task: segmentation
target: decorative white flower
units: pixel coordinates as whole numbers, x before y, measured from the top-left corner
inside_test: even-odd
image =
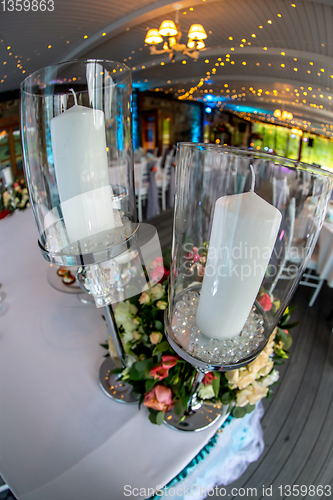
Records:
[[[137,312],[137,308],[133,305],[128,302],[119,302],[116,307],[115,312],[115,318],[117,323],[121,325],[125,322],[133,320],[132,319],[132,314],[134,314]],[[134,311],[133,307],[134,309],[135,307],[135,312],[131,312]]]
[[[164,295],[165,293],[165,289],[163,285],[162,284],[158,284],[151,288],[151,289],[149,292],[149,294],[152,300],[153,301],[161,299]]]
[[[149,304],[151,299],[150,300],[150,295],[148,293],[144,292],[143,292],[140,297],[139,299],[139,303],[142,305],[147,304]]]
[[[125,331],[125,333],[132,333],[135,329],[136,331],[137,325],[133,322],[132,318],[128,318],[130,319],[125,320],[122,325]]]
[[[157,345],[162,339],[162,333],[160,332],[152,332],[149,337],[151,343],[155,345]]]
[[[279,380],[279,374],[278,370],[275,369],[265,377],[260,380],[260,384],[265,387],[267,387],[271,385]]]
[[[263,398],[267,396],[268,388],[263,386],[259,382],[254,381],[254,382],[244,389],[236,392],[236,396],[237,400],[236,406],[243,407],[249,404],[254,405]]]
[[[228,371],[225,374],[231,388],[234,389],[238,388],[239,389],[243,389],[245,388],[256,379],[256,371],[251,371],[246,367],[244,367],[239,369]]]
[[[198,393],[199,398],[204,399],[210,399],[214,397],[215,396],[212,384],[209,384],[205,385],[201,383],[199,386]]]
[[[156,303],[156,307],[161,310],[165,310],[167,307],[167,302],[165,301],[160,300]]]
[[[108,342],[108,350],[111,358],[118,358],[118,355],[112,339],[110,335],[109,337]]]
[[[125,332],[122,336],[123,343],[125,348],[126,351],[132,347],[130,345],[128,349],[128,344],[132,342],[134,340],[133,333],[130,331],[125,331]]]
[[[257,374],[257,378],[264,377],[266,376],[272,371],[274,364],[273,360],[269,359],[269,360],[265,366],[259,370]]]
[[[253,372],[256,374],[268,363],[269,359],[269,355],[264,351],[262,351],[253,362],[251,362],[248,366],[249,371]]]

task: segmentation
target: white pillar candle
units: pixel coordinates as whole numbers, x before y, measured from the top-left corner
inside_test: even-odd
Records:
[[[202,333],[208,337],[217,339],[230,338],[237,336],[242,330],[259,290],[274,247],[282,216],[278,210],[251,191],[247,193],[221,197],[216,201],[206,266],[196,318],[196,322]]]
[[[50,123],[52,148],[56,177],[63,216],[70,242],[77,241],[103,231],[111,230],[115,225],[112,202],[113,193],[109,183],[105,133],[105,123],[103,111],[88,108],[76,104],[60,115],[53,118]]]

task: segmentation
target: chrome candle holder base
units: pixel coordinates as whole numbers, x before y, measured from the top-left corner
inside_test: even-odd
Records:
[[[138,404],[138,395],[133,392],[131,385],[118,380],[118,375],[112,372],[117,368],[121,368],[122,364],[119,360],[108,357],[103,362],[100,368],[99,375],[99,380],[100,386],[105,394],[109,397],[118,402],[123,403]]]
[[[206,429],[214,424],[219,420],[224,418],[225,419],[228,414],[228,407],[223,405],[213,404],[209,404],[202,402],[199,407],[187,411],[184,416],[181,417],[175,413],[174,408],[168,411],[165,416],[164,423],[170,427],[177,430],[194,432],[198,432]]]

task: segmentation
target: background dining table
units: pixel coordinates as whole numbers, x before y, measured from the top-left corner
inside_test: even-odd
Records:
[[[143,406],[120,404],[108,398],[99,386],[98,375],[106,351],[100,346],[108,337],[107,327],[102,317],[102,310],[80,302],[77,294],[58,290],[50,284],[49,274],[57,271],[41,257],[37,244],[37,233],[31,209],[13,214],[0,221],[0,278],[8,310],[0,319],[0,473],[19,500],[99,500],[120,499],[124,497],[124,487],[154,489],[171,481],[207,444],[220,427],[221,421],[200,432],[178,432],[164,425],[157,426],[150,423],[147,409]],[[237,420],[230,423],[229,437],[225,430],[219,437],[220,460],[238,456],[244,441],[240,440],[239,433],[253,428],[252,459],[243,458],[243,467],[231,471],[239,475],[244,471],[249,461],[257,459],[262,450],[263,444],[259,414],[255,413],[252,420]],[[232,439],[237,435],[238,430],[238,447],[229,446]]]

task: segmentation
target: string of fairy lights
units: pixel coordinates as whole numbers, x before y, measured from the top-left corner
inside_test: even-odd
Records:
[[[292,89],[286,87],[280,92],[276,89],[270,90],[252,86],[246,87],[242,86],[240,90],[230,87],[228,83],[224,83],[220,90],[222,99],[215,103],[218,110],[222,111],[228,108],[230,103],[247,101],[246,96],[255,95],[261,102],[283,104],[289,104],[299,107],[307,104],[312,108],[323,110],[327,104],[331,109],[332,94],[328,94],[332,88],[310,87],[299,86]],[[211,78],[219,74],[221,68],[225,69],[229,65],[233,66],[237,64],[244,66],[250,65],[243,57],[239,63],[239,50],[251,46],[258,35],[253,32],[249,39],[241,38],[237,42],[232,36],[228,37],[227,43],[233,42],[223,57],[216,57],[212,59],[205,59],[205,63],[210,65],[210,69],[206,72],[205,76],[200,77],[199,81],[188,90],[181,88],[175,90],[172,86],[168,89],[158,88],[150,89],[158,92],[173,93],[180,100],[202,100],[209,105],[210,101],[204,94],[213,94],[215,90],[211,89]],[[283,61],[279,63],[282,70],[292,69],[296,74],[299,70],[297,57],[289,57],[284,50],[279,53]],[[257,119],[286,126],[286,122],[264,112],[256,111]],[[295,119],[290,120],[289,124],[315,132],[315,128],[311,126],[311,121]],[[314,72],[320,77],[325,73],[325,68],[309,60],[307,74]],[[326,123],[320,123],[324,137],[333,136],[333,125]],[[237,115],[248,120],[253,120],[253,113],[232,111]],[[273,24],[273,19],[267,19],[266,23],[259,24],[258,30],[263,30]],[[261,48],[268,57],[271,51],[266,45]],[[325,105],[310,101],[317,98],[323,99]],[[282,13],[276,13],[277,20],[282,19]],[[290,7],[296,10],[296,4],[291,2]],[[259,68],[262,63],[256,61],[255,66]],[[266,66],[271,67],[273,62],[269,61]],[[187,60],[183,59],[181,64],[187,64]],[[288,95],[292,98],[291,102],[286,99]],[[146,69],[143,65],[140,69]],[[329,76],[333,79],[333,73]],[[170,79],[166,83],[171,84]],[[161,62],[162,67],[166,64]]]
[[[208,66],[207,70],[189,90],[182,88],[174,88],[181,85],[178,81],[165,80],[167,85],[173,85],[168,88],[162,87],[150,89],[158,92],[171,93],[180,100],[199,100],[209,103],[214,95],[216,108],[220,111],[226,110],[230,104],[246,103],[248,96],[254,96],[259,103],[273,103],[277,105],[292,105],[300,109],[306,105],[319,110],[332,111],[332,88],[300,85],[294,87],[282,85],[282,89],[252,85],[242,87],[223,81],[223,75],[229,67],[241,65],[249,69],[254,70],[265,64],[269,67],[280,65],[282,78],[284,71],[292,71],[296,73],[299,71],[298,58],[288,55],[288,50],[281,50],[279,57],[281,61],[277,62],[276,50],[266,46],[262,47],[263,54],[267,57],[267,62],[259,61],[254,62],[255,56],[249,58],[246,49],[254,45],[259,50],[260,34],[271,27],[274,23],[283,21],[283,14],[277,13],[264,21],[245,37],[240,37],[236,40],[233,36],[226,36],[225,47],[221,47],[221,56],[203,59]],[[15,53],[10,44],[0,35],[0,42],[5,44],[8,56],[2,63],[4,72],[0,77],[0,85],[7,79],[6,66],[11,60],[15,60],[15,67],[26,76],[27,72],[22,56]],[[257,110],[255,118],[251,112],[238,112],[234,109],[232,112],[244,119],[250,120],[257,119],[277,124],[285,125],[286,123],[273,116]],[[332,68],[324,67],[316,61],[308,61],[307,74],[315,74],[319,77],[328,73],[333,80]],[[158,63],[155,60],[138,66],[132,66],[133,72],[155,66],[167,67],[169,63],[163,60]],[[288,124],[300,127],[305,130],[315,130],[310,120],[292,119]],[[333,125],[326,123],[320,124],[324,136],[333,137]],[[136,53],[144,51],[142,46],[133,51],[122,61],[130,66]],[[214,93],[211,82],[215,77],[214,88],[218,87],[218,80],[222,81],[219,91],[220,100]],[[189,7],[180,14],[185,16],[194,11],[194,7]],[[290,3],[290,17],[297,7],[296,3]],[[195,60],[190,61],[184,58],[180,63],[185,64],[195,64]],[[89,40],[89,35],[85,32],[82,36],[84,40]],[[65,45],[72,43],[62,36]],[[100,36],[105,37],[107,33],[101,29]],[[47,49],[52,50],[52,44],[47,44]],[[148,79],[144,79],[142,83],[150,84]],[[318,99],[322,100],[322,103],[318,104]],[[213,33],[209,30],[208,35]],[[137,84],[142,82],[138,79]],[[26,62],[31,59],[27,57]]]

